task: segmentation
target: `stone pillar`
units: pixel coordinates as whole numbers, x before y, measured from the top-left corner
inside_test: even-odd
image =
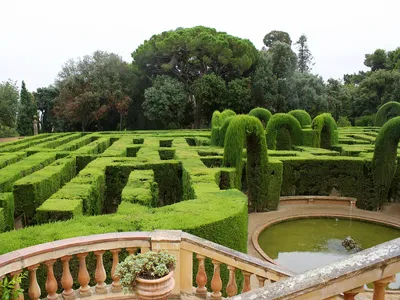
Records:
[[[344,292],[344,300],[354,300],[356,295],[364,291],[364,286],[360,286],[360,287]]]
[[[374,282],[374,287],[373,300],[384,300],[385,298],[385,293],[386,287],[390,282],[394,282],[395,280],[395,276],[393,275]]]

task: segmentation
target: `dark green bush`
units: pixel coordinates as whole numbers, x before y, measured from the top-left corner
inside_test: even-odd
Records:
[[[278,113],[273,115],[269,121],[267,125],[266,132],[266,136],[268,147],[268,149],[275,150],[276,148],[278,131],[282,128],[287,129],[290,134],[290,140],[291,138],[290,144],[296,145],[300,145],[302,141],[302,130],[300,124],[296,118],[291,115],[282,113]],[[284,143],[288,144],[289,142]]]
[[[12,128],[5,126],[0,125],[0,138],[18,137],[19,135],[18,131],[14,128]]]
[[[302,128],[304,128],[307,126],[311,125],[312,121],[311,117],[307,111],[303,110],[293,110],[288,113],[289,114],[296,118],[299,122]]]
[[[386,103],[381,106],[376,114],[375,122],[374,126],[382,126],[390,119],[394,117],[400,116],[400,103],[395,101],[391,101]]]
[[[212,125],[211,132],[211,145],[213,146],[217,146],[223,144],[223,140],[221,140],[222,138],[221,139],[220,129],[226,119],[230,117],[237,115],[234,111],[227,109],[220,113],[219,111],[215,111],[213,114],[211,124]]]
[[[261,121],[264,126],[264,128],[267,124],[272,115],[270,111],[264,108],[259,107],[252,109],[249,113],[250,117],[251,116],[257,117]]]
[[[338,142],[337,126],[335,121],[332,117],[330,113],[323,113],[314,118],[312,123],[312,127],[317,133],[315,136],[316,140],[314,143],[316,147],[320,148],[331,149],[334,144],[335,146]]]
[[[339,117],[339,118],[337,122],[337,126],[340,127],[349,127],[351,126],[351,122],[349,121],[347,117],[343,116]]]
[[[14,229],[14,201],[13,194],[11,193],[0,193],[0,207],[2,210],[4,225],[2,229],[6,231]],[[2,231],[0,227],[0,232]]]

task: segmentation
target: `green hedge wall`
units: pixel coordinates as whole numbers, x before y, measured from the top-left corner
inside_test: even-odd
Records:
[[[19,152],[15,153],[5,154],[0,154],[0,169],[12,164],[26,157],[26,153],[24,152]]]
[[[3,217],[4,221],[3,231],[6,231],[14,229],[14,201],[13,194],[11,193],[0,193],[0,207],[2,210]],[[1,233],[1,228],[0,231]]]
[[[122,191],[121,196],[121,202],[136,203],[146,206],[152,207],[156,207],[158,203],[158,185],[155,180],[154,171],[152,170],[135,170],[130,174],[126,185]]]
[[[251,116],[253,116],[259,119],[261,119],[260,120],[264,126],[264,128],[267,124],[272,115],[270,111],[264,108],[258,107],[253,109],[249,112],[250,117]]]
[[[293,110],[288,113],[289,114],[296,118],[299,122],[302,128],[304,128],[310,126],[312,122],[311,115],[310,117],[309,113],[304,110]]]
[[[314,145],[319,148],[331,149],[334,144],[335,146],[338,142],[338,137],[337,126],[335,121],[332,117],[330,113],[324,113],[315,117],[312,123],[312,128],[318,133],[315,135],[316,141],[315,139]]]
[[[291,140],[290,144],[296,145],[300,145],[302,141],[302,130],[300,124],[296,118],[291,115],[282,113],[277,113],[272,116],[269,121],[266,128],[266,137],[268,149],[275,150],[277,145],[277,138],[278,132],[281,128],[285,128],[289,131]],[[287,146],[288,142],[285,143]]]
[[[235,116],[230,116],[225,119],[222,125],[219,129],[219,142],[218,146],[223,147],[224,147],[225,141],[226,132],[228,128],[231,121]]]
[[[217,146],[223,144],[223,141],[221,141],[220,129],[226,119],[230,117],[234,116],[237,114],[235,112],[229,109],[227,109],[222,112],[216,111],[213,114],[211,122],[211,140],[210,144],[213,146]]]
[[[382,105],[379,109],[375,117],[375,126],[383,126],[388,120],[389,119],[393,117],[400,116],[400,103],[395,101],[391,101]]]

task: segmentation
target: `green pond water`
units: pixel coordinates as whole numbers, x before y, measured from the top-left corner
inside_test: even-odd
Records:
[[[280,264],[295,272],[299,273],[328,264],[334,261],[352,254],[343,247],[341,243],[345,237],[350,236],[364,249],[368,248],[393,239],[400,237],[400,230],[393,228],[371,223],[346,219],[311,218],[313,219],[304,219],[282,222],[269,227],[260,234],[258,242],[260,246],[266,254]],[[396,275],[396,282],[390,284],[389,289],[400,289],[400,273]]]

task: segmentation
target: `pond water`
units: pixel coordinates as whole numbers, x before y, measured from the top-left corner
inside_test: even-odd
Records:
[[[286,267],[291,270],[298,273],[328,264],[334,261],[352,254],[343,247],[341,243],[348,236],[352,237],[362,249],[366,249],[381,243],[400,237],[400,230],[382,225],[347,219],[317,218],[312,218],[281,222],[269,227],[260,234],[258,242],[265,253],[279,264]],[[400,274],[396,274],[396,282],[389,284],[389,289],[400,289]]]

